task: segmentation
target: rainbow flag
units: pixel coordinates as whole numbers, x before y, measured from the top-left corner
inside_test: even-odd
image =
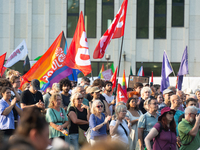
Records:
[[[123,93],[127,95],[127,86],[126,82],[125,69],[123,73],[122,84],[121,82],[122,90],[125,92]]]
[[[142,65],[139,70],[137,75],[140,76],[144,76],[144,72],[143,67]]]
[[[103,71],[105,71],[104,66],[104,64],[102,64],[102,66],[98,76],[99,79],[104,79],[103,75],[102,74]]]
[[[112,71],[114,75],[115,70],[114,65],[114,64],[113,62],[110,68]]]

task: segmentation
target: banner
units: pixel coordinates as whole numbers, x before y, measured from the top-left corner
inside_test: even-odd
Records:
[[[111,79],[113,74],[111,69],[110,69],[103,71],[102,74],[105,80],[107,81]]]
[[[25,57],[28,53],[28,52],[25,40],[23,40],[12,53],[7,60],[6,64],[3,66],[7,67],[7,68],[12,66],[17,62]]]

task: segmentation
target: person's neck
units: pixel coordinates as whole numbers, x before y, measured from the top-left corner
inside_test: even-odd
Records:
[[[121,123],[123,119],[122,118],[118,118],[118,119]]]
[[[99,112],[97,112],[96,116],[100,118],[101,117],[101,113]]]
[[[158,111],[153,111],[149,110],[149,113],[154,116],[158,114],[156,112]]]
[[[60,111],[60,107],[58,107],[54,106],[54,109],[58,111]]]
[[[62,90],[62,94],[66,96],[67,96],[69,95],[68,91],[67,93],[63,91]]]
[[[108,92],[106,89],[105,93],[106,95],[111,96],[112,96],[111,92]]]
[[[136,108],[134,107],[130,107],[129,110],[132,111],[136,111]]]
[[[171,109],[177,110],[179,108],[177,107],[176,107],[172,105],[171,104]]]
[[[30,87],[29,90],[32,94],[36,94],[35,90],[34,92]]]
[[[170,101],[166,101],[168,100],[164,101],[165,104],[169,107],[170,107]]]

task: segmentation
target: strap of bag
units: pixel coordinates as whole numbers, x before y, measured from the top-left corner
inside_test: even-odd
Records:
[[[184,146],[190,145],[193,140],[194,140],[195,136],[194,135],[192,139],[189,143],[185,144],[181,144]]]
[[[120,122],[120,126],[123,128],[126,135],[127,137],[128,135],[128,134],[126,130]]]
[[[53,109],[52,110],[55,116],[57,121],[53,123],[65,123],[62,121],[58,121],[58,119]],[[62,113],[63,113],[62,107],[61,109]]]

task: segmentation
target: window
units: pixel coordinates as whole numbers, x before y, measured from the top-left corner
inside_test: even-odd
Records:
[[[155,0],[154,11],[154,38],[157,39],[166,39],[166,0]]]
[[[172,0],[172,27],[184,27],[184,0]]]
[[[141,66],[143,66],[144,74],[146,76],[151,76],[151,72],[153,71],[153,75],[155,76],[159,76],[159,77],[161,76],[162,62],[146,62],[140,63],[142,62],[136,62],[136,76]],[[179,71],[180,63],[181,62],[171,62],[171,64],[176,75],[177,75],[178,71]],[[172,72],[170,75],[170,76],[174,76]]]
[[[136,32],[137,32],[136,34],[136,38],[148,38],[149,34],[149,0],[137,0],[137,25],[136,29],[137,28]]]
[[[72,37],[73,37],[77,24],[79,17],[79,0],[68,0],[67,3],[67,37],[71,38]]]
[[[97,4],[97,0],[85,0],[85,19],[84,17],[85,23],[85,27],[88,39],[89,38],[96,38],[96,20]]]
[[[112,22],[112,21],[114,18],[114,0],[102,0],[102,36],[108,28]]]

